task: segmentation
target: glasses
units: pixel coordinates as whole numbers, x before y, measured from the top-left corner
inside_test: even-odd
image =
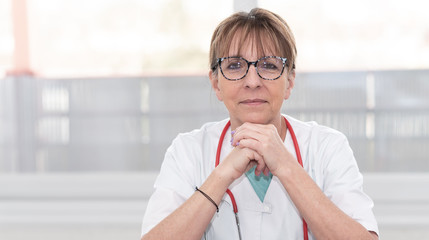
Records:
[[[217,65],[212,68],[214,72],[219,65],[220,70],[225,78],[229,80],[234,81],[242,79],[247,75],[250,65],[254,65],[258,76],[266,80],[275,80],[279,78],[283,73],[287,58],[285,58],[274,56],[267,56],[259,59],[253,62],[249,62],[249,61],[241,57],[225,57],[217,59]]]

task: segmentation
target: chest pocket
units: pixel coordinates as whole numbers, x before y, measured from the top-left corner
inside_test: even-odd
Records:
[[[202,239],[211,240],[234,240],[239,239],[237,226],[236,224],[235,215],[233,211],[233,207],[231,201],[227,195],[221,202],[219,205],[219,212],[214,215],[209,225],[208,226]]]

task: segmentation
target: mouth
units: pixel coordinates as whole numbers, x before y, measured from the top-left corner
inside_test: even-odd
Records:
[[[268,102],[262,99],[247,99],[245,100],[240,102],[241,104],[252,105],[258,105],[263,104]]]

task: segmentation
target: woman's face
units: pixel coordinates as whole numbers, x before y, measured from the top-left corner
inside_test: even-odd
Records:
[[[265,124],[273,123],[280,118],[280,111],[283,101],[289,98],[292,89],[294,85],[295,74],[287,72],[286,66],[283,73],[277,80],[265,80],[259,77],[254,66],[251,65],[246,76],[240,80],[232,81],[225,78],[218,67],[216,75],[211,70],[209,74],[213,89],[215,90],[217,98],[224,103],[228,110],[233,126],[235,122],[238,126],[246,122]],[[240,47],[237,42],[233,40],[228,56],[239,56],[244,58],[250,62],[256,61],[262,57],[269,56],[274,56],[285,57],[274,52],[268,51],[265,56],[258,56],[255,45],[252,40],[248,40]],[[264,44],[265,49],[270,49],[269,41],[265,41]],[[221,57],[228,57],[226,56],[218,56]]]

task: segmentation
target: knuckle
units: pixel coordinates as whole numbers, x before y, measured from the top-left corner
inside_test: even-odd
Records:
[[[270,140],[270,137],[268,136],[263,136],[261,140],[263,144],[267,144]]]
[[[262,144],[262,148],[265,149],[267,149],[269,147],[269,143],[268,145],[267,141],[264,141]]]

